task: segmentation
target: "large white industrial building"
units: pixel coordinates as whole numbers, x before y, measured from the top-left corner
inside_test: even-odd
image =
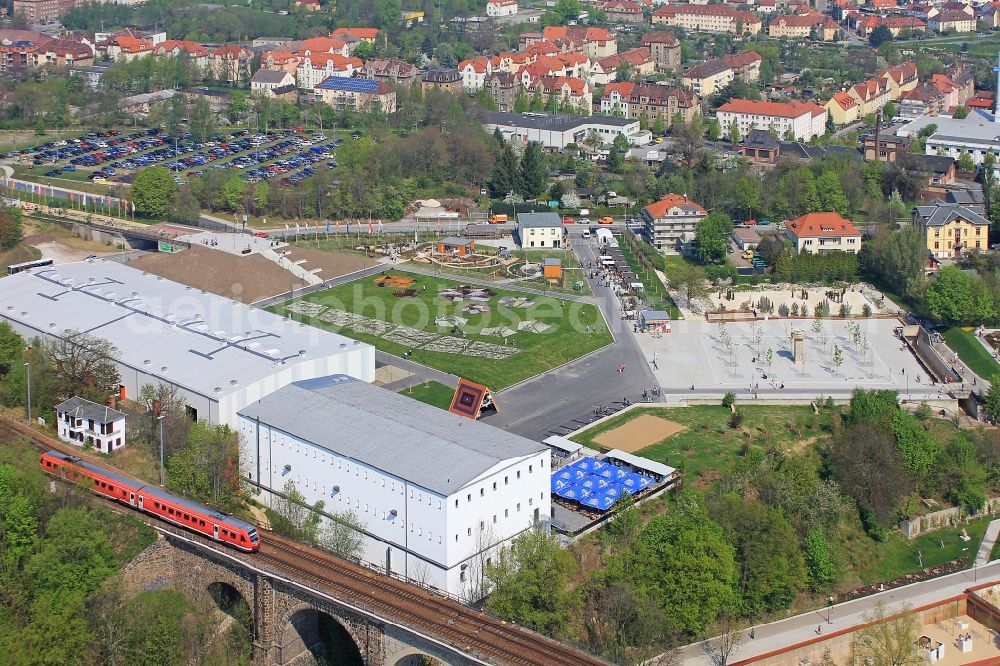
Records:
[[[190,417],[235,426],[238,409],[294,381],[341,373],[369,382],[374,379],[374,350],[371,346],[111,261],[98,259],[23,272],[0,280],[0,317],[26,338],[56,339],[71,329],[109,340],[121,352],[116,359],[126,397],[136,397],[142,384],[174,385],[185,399]]]
[[[482,571],[499,546],[537,523],[547,524],[550,514],[550,452],[547,446],[354,379],[341,375],[293,383],[240,410],[238,428],[242,436],[241,469],[244,476],[260,486],[268,500],[291,479],[310,505],[322,500],[328,513],[353,512],[365,526],[363,559],[395,573],[463,597],[475,596]]]

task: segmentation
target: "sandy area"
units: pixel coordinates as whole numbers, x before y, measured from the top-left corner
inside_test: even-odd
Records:
[[[686,427],[676,422],[664,419],[654,415],[644,414],[615,429],[602,433],[593,440],[603,447],[611,449],[618,449],[628,453],[632,453],[659,442],[673,435],[686,429]]]
[[[750,291],[734,291],[732,300],[726,300],[727,293],[723,290],[721,299],[718,290],[709,293],[707,297],[713,309],[718,309],[722,306],[729,310],[738,309],[756,309],[762,297],[767,298],[773,305],[773,315],[777,315],[780,305],[787,305],[790,309],[794,303],[800,308],[806,307],[811,316],[814,312],[815,306],[825,300],[829,300],[832,313],[835,317],[842,306],[833,299],[827,299],[827,291],[836,291],[836,295],[840,297],[840,290],[817,288],[805,288],[806,299],[802,298],[802,288],[789,286],[785,289],[765,289]],[[869,305],[874,313],[881,311],[873,299],[867,298],[860,287],[847,288],[842,301],[849,306],[853,316],[861,316],[864,306]]]
[[[376,368],[374,383],[380,386],[404,379],[408,378],[412,373],[404,369],[391,365],[386,365]]]
[[[129,263],[131,267],[150,272],[178,282],[247,303],[288,291],[291,287],[300,288],[306,284],[275,263],[258,255],[240,256],[195,246],[175,254],[155,253],[146,255]]]

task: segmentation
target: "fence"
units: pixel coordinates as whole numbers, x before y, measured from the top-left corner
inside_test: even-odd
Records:
[[[899,526],[902,533],[907,539],[912,539],[924,533],[958,525],[964,513],[960,507],[954,507],[918,516],[901,520]],[[1000,497],[987,498],[984,508],[975,515],[992,515],[1000,509]]]

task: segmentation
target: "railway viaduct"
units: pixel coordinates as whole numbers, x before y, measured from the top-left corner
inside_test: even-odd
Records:
[[[132,595],[149,590],[172,588],[184,593],[201,609],[220,608],[228,613],[239,599],[245,601],[252,615],[254,662],[266,666],[293,666],[313,664],[322,657],[336,664],[359,664],[365,666],[422,666],[426,664],[460,666],[486,663],[431,637],[401,626],[353,604],[261,568],[254,564],[251,556],[245,558],[228,554],[190,539],[167,533],[144,551],[127,566],[124,575],[126,593]]]

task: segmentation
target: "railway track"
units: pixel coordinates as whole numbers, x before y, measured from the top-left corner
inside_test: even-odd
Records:
[[[259,563],[301,582],[307,581],[318,586],[319,590],[379,612],[402,626],[424,631],[457,649],[489,663],[507,666],[605,666],[607,662],[574,648],[497,619],[452,600],[271,533],[262,534],[262,546],[257,554],[241,556],[250,564]],[[41,451],[56,449],[75,456],[79,451],[21,424],[0,418],[0,435],[29,438],[32,444]],[[218,545],[185,531],[184,536],[200,541],[214,548]],[[159,521],[144,514],[136,514],[152,524],[160,525]]]

